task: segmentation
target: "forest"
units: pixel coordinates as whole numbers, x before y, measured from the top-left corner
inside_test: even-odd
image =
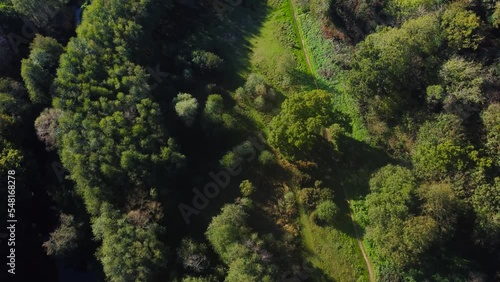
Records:
[[[4,261],[0,281],[95,282],[279,282],[321,281],[330,282],[479,282],[500,281],[500,0],[27,0],[0,0],[0,206],[0,253]]]

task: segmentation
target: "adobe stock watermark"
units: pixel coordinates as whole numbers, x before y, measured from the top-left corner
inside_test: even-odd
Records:
[[[153,90],[159,86],[164,80],[166,78],[169,76],[169,73],[161,71],[160,66],[158,63],[155,67],[156,68],[153,68],[149,66],[146,69],[147,71],[153,79],[154,79],[155,83],[151,85],[151,90]]]
[[[39,29],[32,21],[25,17],[21,17],[23,24],[21,30],[22,35],[17,34],[13,32],[6,34],[0,26],[0,33],[5,34],[14,52],[17,54],[19,53],[19,46],[23,44],[29,44],[38,32],[39,34]],[[59,10],[49,5],[42,5],[40,13],[44,14],[47,16],[38,22],[38,26],[43,28],[56,16]]]
[[[64,176],[70,174],[69,170],[64,167],[60,162],[55,161],[51,163],[52,170],[53,170],[60,184],[61,183],[64,181]]]
[[[179,210],[186,224],[190,224],[190,217],[193,215],[197,215],[210,204],[210,199],[214,199],[219,195],[221,190],[227,187],[230,183],[232,177],[235,177],[243,171],[242,165],[243,161],[249,163],[255,160],[259,152],[263,151],[266,147],[255,137],[251,137],[246,140],[251,144],[249,152],[246,152],[241,161],[237,163],[232,167],[222,169],[216,173],[212,171],[208,174],[213,181],[204,185],[203,192],[197,188],[193,188],[192,190],[194,194],[191,205],[184,203],[178,205]]]

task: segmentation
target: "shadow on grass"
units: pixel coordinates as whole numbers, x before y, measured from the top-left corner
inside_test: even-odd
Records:
[[[302,265],[303,270],[302,273],[300,273],[295,277],[303,279],[301,280],[296,280],[297,281],[324,282],[336,282],[336,280],[330,277],[321,269],[317,267],[315,267],[309,262],[305,262],[303,266]],[[316,254],[311,251],[307,250],[304,251],[306,252],[308,257],[315,257],[316,259],[320,259]],[[295,281],[295,280],[284,280],[287,281]]]

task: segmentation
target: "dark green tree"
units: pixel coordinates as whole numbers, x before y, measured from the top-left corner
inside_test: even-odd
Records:
[[[60,56],[64,51],[63,46],[54,39],[49,37],[45,37],[37,34],[30,46],[30,54],[28,58],[22,60],[21,75],[24,81],[32,102],[47,105],[51,102],[51,86],[54,79]]]
[[[412,154],[413,163],[416,175],[422,179],[431,180],[436,180],[446,178],[453,174],[465,170],[470,162],[469,155],[472,149],[466,142],[461,121],[455,116],[447,114],[442,114],[436,118],[423,124],[418,131],[416,146]]]
[[[69,0],[49,0],[45,1],[29,0],[12,0],[12,3],[15,10],[21,14],[25,15],[39,27],[45,27],[55,16],[58,12]]]
[[[303,158],[310,154],[314,146],[320,137],[322,130],[333,123],[335,119],[335,114],[333,110],[332,98],[330,94],[324,91],[319,90],[315,90],[307,93],[293,95],[286,99],[282,105],[280,114],[273,118],[270,124],[270,132],[269,141],[274,146],[286,157],[293,160]]]

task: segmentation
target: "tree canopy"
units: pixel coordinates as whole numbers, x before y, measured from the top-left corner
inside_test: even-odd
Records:
[[[332,102],[332,98],[330,94],[324,91],[316,90],[302,94],[296,94],[286,99],[281,106],[281,112],[271,121],[270,126],[271,133],[269,139],[270,143],[277,147],[283,155],[291,159],[296,159],[305,157],[310,152],[317,141],[323,129],[333,123],[335,119]]]

